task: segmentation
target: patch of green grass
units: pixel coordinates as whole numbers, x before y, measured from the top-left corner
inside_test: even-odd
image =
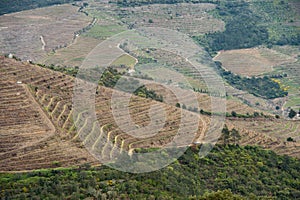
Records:
[[[84,60],[86,58],[80,57],[79,58],[75,58],[71,60],[74,61],[80,61],[80,62]]]
[[[134,67],[136,63],[136,59],[133,57],[127,54],[124,54],[122,55],[115,60],[111,65],[113,66],[117,66],[118,67],[123,65],[127,67],[134,68]]]
[[[288,107],[296,108],[294,107],[300,107],[300,97],[298,96],[290,96],[286,104],[285,105],[286,109]]]
[[[98,39],[105,39],[121,32],[125,31],[126,29],[126,28],[119,25],[96,25],[92,27],[88,32],[83,35],[89,37],[90,37]]]

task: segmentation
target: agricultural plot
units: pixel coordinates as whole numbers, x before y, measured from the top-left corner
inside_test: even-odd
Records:
[[[109,161],[124,152],[132,153],[136,148],[153,147],[161,147],[172,141],[179,129],[181,122],[181,114],[184,119],[193,121],[193,123],[187,123],[184,127],[184,133],[180,136],[186,138],[192,137],[196,141],[201,142],[210,124],[210,117],[194,113],[184,109],[182,110],[174,106],[135,96],[130,97],[129,108],[130,116],[135,125],[132,128],[128,123],[128,117],[120,104],[112,104],[111,98],[113,94],[117,94],[121,97],[125,97],[129,94],[102,87],[98,87],[98,93],[95,100],[96,116],[100,126],[97,128],[95,121],[80,117],[85,116],[88,112],[84,111],[73,117],[74,110],[71,105],[74,82],[74,78],[68,76],[57,72],[52,71],[28,64],[23,64],[12,59],[8,59],[1,57],[1,75],[6,80],[14,82],[21,81],[29,87],[31,92],[47,117],[56,128],[55,135],[33,144],[28,143],[24,151],[19,152],[18,149],[14,150],[8,149],[6,153],[0,155],[1,161],[0,169],[3,171],[11,170],[34,169],[48,167],[79,165],[88,162],[94,164],[100,163],[84,148],[85,145],[92,154],[100,156],[104,160]],[[270,135],[259,129],[249,131],[246,124],[245,128],[238,129],[245,138],[249,138],[249,132],[255,132],[250,137],[256,138],[261,135],[264,139],[258,144],[266,148],[270,148],[274,141],[280,142],[281,147],[285,148],[289,144],[285,144],[275,135]],[[231,98],[227,105],[229,108],[241,113],[249,109]],[[291,126],[284,129],[286,134],[283,138],[287,136],[292,136],[296,138],[298,129],[296,124],[291,124]],[[1,125],[1,132],[12,133],[4,146],[13,148],[13,138],[14,130],[2,129]],[[199,99],[201,106],[205,107],[209,105],[209,98],[203,94],[199,94]],[[160,116],[163,110],[165,113],[165,122],[159,120],[153,121],[149,114],[156,116]],[[298,147],[293,147],[294,150],[283,152],[282,153],[298,156]],[[162,127],[156,134],[153,130],[146,127],[150,124],[153,126],[160,126],[162,123]],[[229,120],[227,124],[244,123],[243,120],[238,120],[234,118]],[[196,132],[189,132],[196,122],[198,122],[199,126]],[[37,129],[33,126],[25,126],[26,130]],[[11,120],[16,124],[20,116]],[[119,127],[130,127],[126,132]],[[35,112],[27,111],[26,114],[34,115]],[[183,140],[178,145],[187,143],[189,141]],[[11,87],[13,91],[22,86]],[[113,114],[111,108],[120,112]],[[1,99],[6,99],[5,94]],[[258,128],[264,126],[259,124]],[[277,150],[282,152],[282,148]],[[140,131],[135,130],[139,127]],[[9,96],[12,102],[13,98]],[[138,135],[142,137],[133,137]],[[188,102],[189,97],[186,96]],[[240,107],[241,111],[237,111]],[[31,132],[29,135],[35,134]],[[22,91],[20,95],[22,98]]]
[[[139,59],[139,63],[135,67],[137,72],[148,76],[155,80],[156,82],[168,84],[187,89],[207,90],[207,87],[203,77],[199,76],[195,77],[199,73],[191,64],[186,61],[186,59],[174,54],[174,53],[162,50],[156,49],[151,50],[145,50],[132,52],[133,55]]]
[[[152,78],[156,82],[164,84],[177,90],[186,90],[185,95],[186,95],[193,90],[199,91],[199,105],[202,110],[210,111],[211,106],[209,101],[203,102],[202,98],[206,99],[210,97],[206,94],[207,88],[205,81],[202,76],[194,76],[199,73],[193,73],[193,67],[182,58],[169,52],[158,50],[149,50],[145,51],[134,51],[132,54],[140,59],[140,62],[135,67],[137,72]],[[230,113],[234,111],[241,114],[252,114],[255,112],[268,111],[266,112],[274,111],[276,106],[278,105],[282,106],[283,103],[279,100],[267,100],[254,96],[243,91],[240,91],[227,85],[225,85],[227,93],[230,96],[227,100],[227,112]],[[166,95],[166,92],[160,87],[157,91],[154,85],[151,89],[155,90],[159,94]],[[143,64],[144,60],[150,60],[150,63]],[[174,101],[170,101],[175,105]]]
[[[130,113],[135,124],[140,127],[145,127],[146,130],[142,129],[135,134],[143,134],[147,133],[146,137],[137,138],[118,128],[111,110],[116,105],[111,105],[111,96],[115,91],[111,89],[102,87],[98,88],[99,94],[95,98],[97,119],[101,125],[100,129],[96,128],[95,123],[91,120],[81,121],[81,116],[87,115],[85,111],[73,118],[73,109],[71,103],[74,84],[74,78],[68,76],[57,72],[52,71],[28,64],[22,64],[12,59],[8,59],[1,57],[1,76],[8,80],[16,82],[17,80],[29,86],[31,92],[49,119],[56,129],[55,134],[50,138],[42,142],[32,145],[28,144],[25,151],[21,153],[16,152],[19,156],[14,159],[12,151],[2,155],[1,160],[5,160],[0,167],[2,171],[9,170],[34,169],[42,167],[52,167],[78,165],[84,162],[97,163],[84,147],[85,144],[93,154],[102,156],[103,159],[110,159],[124,151],[128,151],[133,152],[134,148],[147,147],[158,147],[163,146],[171,141],[178,131],[181,117],[181,110],[176,107],[140,97],[132,97],[129,106]],[[204,137],[204,133],[209,122],[209,118],[185,111],[183,111],[183,116],[187,119],[194,121],[199,121],[200,127],[193,133],[187,130],[196,123],[186,124],[184,134],[195,139]],[[151,135],[153,130],[146,127],[150,123],[149,112],[151,106],[151,114],[158,115],[165,109],[167,118],[165,123],[161,130],[155,135]],[[119,112],[119,117],[121,125],[126,126],[128,122],[128,116],[123,112]],[[33,160],[32,164],[25,164],[29,159]],[[187,144],[188,141],[181,140],[182,144]],[[125,97],[126,93],[116,92]],[[81,128],[76,129],[75,124]],[[158,120],[156,123],[161,124]],[[34,113],[28,111],[29,114]],[[129,132],[137,132],[133,130]]]
[[[132,56],[128,54],[124,54],[122,55],[115,60],[111,65],[112,66],[119,67],[123,67],[121,66],[126,67],[132,69],[134,69],[134,67],[138,62],[138,60]]]
[[[58,6],[53,6],[45,8],[42,8],[19,12],[0,16],[0,45],[1,53],[4,54],[12,53],[23,60],[29,60],[38,61],[45,57],[49,52],[70,45],[73,41],[74,37],[74,33],[89,25],[89,23],[93,20],[77,10],[80,8],[70,5],[60,5]]]
[[[298,69],[299,63],[298,59],[299,51],[299,47],[294,46],[275,46],[271,49],[263,47],[247,49],[224,51],[220,52],[214,59],[220,61],[226,69],[243,76],[261,76],[265,75],[273,77],[272,80],[278,83],[281,89],[288,92],[288,97],[271,100],[267,100],[248,94],[245,92],[237,90],[229,86],[227,90],[228,94],[238,97],[248,104],[258,108],[264,110],[274,113],[280,114],[283,109],[290,107],[298,108],[300,104],[299,103],[299,74]],[[277,107],[283,108],[278,111],[274,110]]]
[[[296,62],[294,58],[271,49],[265,48],[253,48],[251,49],[245,49],[233,50],[223,51],[219,52],[217,56],[213,58],[216,61],[220,61],[226,69],[240,75],[247,76],[257,76],[272,71],[274,66],[277,66],[286,63]]]
[[[72,44],[65,48],[59,49],[52,53],[49,53],[48,56],[38,62],[49,66],[52,64],[58,66],[65,66],[69,67],[80,66],[87,55],[93,48],[99,44],[102,40],[97,39],[88,37],[81,36],[77,37],[76,38]]]
[[[126,30],[126,28],[122,26],[113,24],[109,25],[100,25],[96,24],[98,25],[93,26],[88,32],[84,34],[85,35],[83,36],[90,37],[98,39],[102,39],[102,40],[112,36],[118,33],[122,32]]]
[[[115,18],[109,15],[109,10],[106,5],[98,2],[91,2],[89,7],[84,8],[84,12],[88,13],[93,19],[88,29],[87,29],[73,40],[72,44],[56,50],[55,52],[51,52],[46,56],[43,59],[39,60],[39,63],[49,65],[53,64],[59,66],[67,66],[69,67],[80,66],[85,58],[88,54],[94,48],[104,40],[116,34],[127,30],[125,25],[124,25],[119,21]]]
[[[275,76],[274,81],[276,81],[280,83],[281,87],[285,87],[289,94],[285,104],[284,105],[285,110],[286,108],[291,107],[296,109],[300,108],[300,94],[299,90],[300,84],[299,78],[300,74],[299,47],[294,46],[275,46],[274,49],[279,52],[283,54],[287,55],[295,59],[297,61],[292,62],[284,63],[275,67],[273,72],[268,73],[268,75],[272,75]],[[286,76],[279,76],[277,75],[282,75],[284,74]]]
[[[288,121],[280,119],[261,119],[251,120],[230,120],[229,124],[239,130],[243,135],[241,142],[241,144],[259,145],[269,149],[271,149],[280,154],[286,154],[291,156],[300,157],[300,145],[299,141],[300,137],[300,121]],[[289,137],[293,138],[294,142],[286,142]]]
[[[18,84],[15,82],[3,81],[2,79],[0,82],[1,87],[0,94],[0,127],[1,125],[0,134],[1,139],[0,142],[0,155],[10,151],[14,151],[23,148],[28,145],[37,143],[42,140],[54,134],[56,130],[50,120],[46,117],[44,112],[40,109],[38,105],[32,97],[26,86],[22,84]]]
[[[129,8],[121,8],[117,13],[118,17],[122,19],[120,20],[125,23],[134,28],[139,27],[158,27],[171,29],[179,31],[187,34],[192,36],[212,32],[220,31],[224,30],[224,23],[220,20],[214,18],[208,14],[209,11],[215,8],[215,5],[203,3],[204,4],[193,4],[184,3],[180,4],[157,4],[137,7]]]
[[[192,93],[192,91],[191,90],[183,89],[175,86],[169,85],[165,85],[165,87],[163,83],[162,85],[152,83],[152,85],[150,80],[147,84],[147,88],[152,90],[156,92],[158,94],[163,96],[164,102],[165,102],[171,105],[174,105],[179,101],[174,93],[174,91],[181,94],[187,98],[191,98],[192,99],[191,95],[196,95],[196,100],[197,98],[199,108],[194,112],[199,112],[201,109],[205,111],[211,112],[212,110],[212,101],[219,101],[221,100],[216,97],[212,97],[207,94],[203,93],[197,93],[199,92]],[[236,98],[228,98],[226,101],[226,111],[229,113],[233,112],[233,111],[239,114],[247,115],[247,114],[251,115],[255,112],[261,112],[261,110],[253,108],[245,104],[238,99]],[[192,110],[195,108],[189,108]],[[187,105],[187,109],[189,109],[188,107]]]
[[[111,64],[118,67],[123,65],[154,79],[154,81],[144,80],[151,84],[146,87],[165,97],[163,103],[136,96],[129,97],[127,93],[104,87],[98,87],[95,100],[87,103],[95,103],[96,120],[90,119],[88,109],[77,113],[72,104],[75,79],[70,76],[11,59],[0,57],[0,76],[4,78],[0,82],[0,171],[13,171],[80,165],[84,163],[100,164],[93,156],[98,156],[104,161],[111,161],[124,152],[130,155],[138,148],[159,148],[171,144],[181,147],[196,141],[201,143],[211,123],[209,115],[201,115],[200,108],[211,113],[211,99],[207,93],[205,82],[200,76],[193,76],[195,71],[189,71],[190,67],[186,60],[169,52],[148,50],[141,52],[132,52],[122,55]],[[0,16],[0,47],[3,53],[12,53],[23,59],[63,66],[79,66],[89,52],[102,41],[129,28],[144,27],[161,27],[177,30],[192,36],[224,30],[224,22],[212,17],[209,12],[216,7],[212,4],[198,4],[154,5],[116,9],[114,5],[98,6],[102,3],[92,2],[84,11],[89,13],[89,17],[79,12],[77,7],[69,5],[56,6]],[[299,91],[299,49],[275,47],[273,49],[261,48],[236,50],[220,52],[214,59],[221,61],[226,69],[245,76],[256,76],[273,73],[287,74],[288,79],[282,79],[280,83],[290,88],[287,104],[283,98],[270,101],[259,98],[226,85],[229,96],[226,100],[227,111],[245,115],[263,111],[274,111],[276,106],[300,106]],[[238,142],[242,145],[250,144],[259,145],[267,149],[272,149],[279,153],[299,157],[300,153],[300,144],[299,121],[289,121],[278,119],[258,117],[249,119],[245,118],[229,117],[227,123],[230,129],[234,127],[240,131],[242,139]],[[186,105],[175,106],[178,101],[175,95],[160,84],[154,84],[155,81],[168,85],[184,96]],[[130,98],[128,107],[129,117],[121,101],[114,104],[111,100],[113,95],[117,95],[121,98]],[[197,90],[196,96],[200,109],[188,105],[193,97],[192,89]],[[75,32],[93,23],[82,35],[74,36]],[[181,129],[180,141],[172,142]],[[288,137],[294,138],[296,142],[286,142]],[[195,123],[199,125],[194,131]]]
[[[95,159],[87,153],[85,149],[79,148],[76,144],[66,141],[62,141],[63,132],[59,125],[69,121],[67,117],[71,107],[68,103],[71,97],[71,93],[68,94],[65,89],[60,92],[64,94],[65,99],[53,98],[50,88],[55,86],[61,88],[63,87],[68,88],[72,82],[72,78],[68,78],[64,79],[65,75],[25,63],[21,63],[14,60],[1,57],[0,71],[0,75],[3,79],[1,83],[0,99],[1,103],[1,126],[0,130],[1,144],[0,161],[1,159],[0,171],[33,170],[31,169],[49,168],[63,166],[79,165],[86,162],[97,163]],[[43,95],[42,90],[48,93]]]

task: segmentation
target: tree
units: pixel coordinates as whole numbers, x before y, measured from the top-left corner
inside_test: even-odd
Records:
[[[232,111],[231,114],[233,117],[237,117],[237,113],[234,111]]]
[[[258,117],[259,115],[259,113],[258,112],[254,112],[253,116],[254,114],[254,117]]]
[[[231,134],[230,134],[233,138],[235,146],[236,144],[236,143],[241,137],[238,131],[234,128],[231,130]]]
[[[175,106],[179,108],[182,107],[179,105],[181,104],[177,102]]]
[[[298,114],[292,109],[291,109],[288,115],[288,117],[292,119],[293,118]]]
[[[224,146],[226,144],[228,144],[228,141],[230,137],[230,132],[226,124],[225,124],[223,129],[222,130],[222,137]]]
[[[222,190],[224,191],[219,191],[210,193],[206,193],[201,197],[198,199],[203,200],[201,199],[210,200],[234,200],[243,199],[242,197],[234,194],[229,190]]]

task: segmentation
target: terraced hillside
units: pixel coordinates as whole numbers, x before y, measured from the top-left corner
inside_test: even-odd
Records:
[[[5,149],[1,155],[1,163],[0,170],[4,171],[13,170],[21,170],[51,167],[77,165],[87,162],[94,164],[98,163],[87,151],[84,147],[84,145],[88,147],[90,151],[108,160],[115,155],[125,150],[132,152],[133,148],[145,147],[162,146],[173,139],[179,128],[180,116],[180,109],[169,105],[139,97],[132,97],[129,110],[133,119],[137,126],[143,127],[150,123],[148,112],[151,106],[151,112],[155,114],[160,112],[163,107],[166,111],[167,119],[161,130],[155,135],[140,139],[126,133],[118,128],[111,111],[111,96],[114,91],[108,88],[100,87],[95,100],[97,119],[101,125],[100,129],[96,129],[93,121],[80,121],[80,115],[85,115],[85,112],[80,113],[77,117],[73,119],[72,98],[74,83],[74,78],[60,73],[26,63],[22,63],[15,60],[1,57],[1,69],[0,74],[3,79],[15,83],[22,83],[22,85],[14,84],[10,85],[11,90],[14,91],[18,88],[25,90],[32,100],[36,99],[39,105],[34,107],[36,110],[42,108],[43,115],[55,129],[52,134],[46,132],[47,139],[33,143],[26,144],[22,150]],[[185,131],[184,134],[191,135],[196,138],[203,137],[206,127],[209,122],[207,117],[198,115],[187,111],[183,111],[183,115],[185,119],[189,118],[193,120],[199,121],[200,126],[196,133]],[[13,140],[14,131],[7,128],[4,129],[0,128],[3,137],[7,134],[7,129],[12,133],[8,135],[7,141]],[[28,132],[29,138],[34,137],[34,133],[28,131],[36,127],[31,122],[29,126],[24,127]],[[12,123],[19,121],[24,123],[20,114],[11,119]],[[187,130],[195,124],[186,124],[184,130]],[[82,128],[76,131],[74,124],[81,125]],[[34,115],[35,110],[29,110],[25,113]],[[3,111],[4,115],[9,111],[6,107]],[[3,92],[1,98],[5,99],[6,92]],[[24,98],[20,90],[20,101]],[[121,121],[126,125],[128,119]],[[92,128],[88,132],[83,130],[87,128]],[[37,116],[38,120],[44,118]],[[182,141],[184,145],[188,141]],[[122,112],[119,117],[122,118]]]
[[[230,120],[229,124],[239,130],[244,136],[241,141],[241,144],[258,145],[262,146],[265,148],[271,149],[280,154],[285,154],[299,158],[300,156],[300,144],[299,140],[300,134],[299,130],[300,130],[300,121],[290,121],[279,119],[271,119],[261,118],[255,120],[251,119],[245,120],[234,119],[236,120]],[[288,138],[290,138],[294,141],[289,141]]]
[[[119,109],[111,104],[111,96],[116,92],[120,95],[126,97],[127,93],[118,92],[109,88],[99,87],[95,102],[97,120],[101,126],[97,128],[95,121],[89,120],[82,121],[80,116],[88,114],[83,112],[73,119],[72,97],[74,84],[74,78],[60,73],[26,63],[21,63],[12,59],[1,57],[1,69],[0,74],[3,79],[1,83],[1,106],[1,139],[1,152],[0,156],[1,162],[0,171],[13,171],[52,167],[79,165],[85,163],[100,164],[97,160],[88,153],[87,149],[95,155],[100,155],[103,160],[111,160],[121,153],[127,151],[131,154],[135,148],[160,147],[173,140],[179,128],[181,117],[181,110],[174,106],[135,96],[131,97],[129,108],[132,119],[136,126],[144,128],[141,137],[134,137],[134,133],[141,134],[134,129],[124,132],[120,127],[128,125],[128,120],[124,112],[118,112],[118,123],[117,125],[111,109]],[[240,144],[250,144],[259,145],[269,149],[273,149],[277,152],[298,157],[300,148],[299,142],[286,142],[286,137],[292,137],[297,141],[299,137],[299,121],[286,121],[260,117],[252,119],[229,118],[227,122],[228,126],[237,128],[242,136]],[[182,111],[183,118],[199,121],[199,129],[195,133],[187,131],[195,124],[186,124],[185,132],[186,136],[193,136],[196,141],[201,141],[210,122],[209,117],[185,110]],[[166,110],[166,120],[159,132],[152,135],[151,130],[147,130],[147,126],[151,121],[149,110],[155,115],[159,115],[162,109]],[[76,130],[75,124],[81,129]],[[158,126],[163,122],[157,121]],[[189,141],[182,141],[183,145]],[[278,129],[285,130],[279,133]],[[207,101],[202,97],[202,101]]]
[[[1,153],[5,153],[10,151],[17,150],[23,147],[28,145],[37,143],[45,138],[50,137],[55,133],[55,128],[52,123],[47,117],[44,112],[40,109],[38,105],[32,97],[26,85],[0,80],[1,90],[1,96],[0,103],[1,101],[0,113],[0,122],[1,126],[0,133],[1,133],[0,150]]]
[[[57,125],[50,115],[49,108],[44,107],[36,100],[32,94],[32,90],[34,90],[34,85],[50,84],[47,80],[52,80],[56,74],[57,78],[60,74],[41,68],[33,67],[32,65],[20,63],[14,60],[1,57],[1,65],[0,70],[1,78],[1,115],[1,126],[0,130],[1,136],[1,147],[0,156],[1,162],[0,167],[0,171],[24,170],[63,166],[76,165],[86,162],[96,163],[95,159],[87,154],[86,150],[78,148],[75,144],[64,140],[59,136],[63,131]],[[46,103],[47,98],[44,98]]]
[[[72,97],[74,84],[74,78],[60,73],[26,63],[21,63],[12,59],[1,57],[1,77],[5,77],[1,83],[1,101],[3,101],[1,123],[5,125],[0,128],[1,138],[1,152],[0,156],[2,163],[0,167],[1,171],[31,169],[51,167],[77,165],[88,162],[94,164],[100,163],[88,153],[84,146],[93,154],[100,155],[105,160],[109,160],[125,151],[132,153],[134,149],[143,147],[160,147],[173,140],[179,128],[181,113],[180,109],[174,106],[175,101],[169,105],[135,96],[131,98],[129,109],[132,119],[137,127],[147,128],[151,121],[149,110],[155,115],[159,115],[162,109],[166,110],[167,119],[158,133],[153,135],[151,130],[141,129],[148,134],[141,138],[133,137],[134,129],[124,132],[120,127],[128,125],[128,120],[124,112],[118,112],[118,123],[117,125],[111,109],[118,109],[117,105],[112,105],[111,96],[116,92],[120,95],[126,97],[126,93],[118,92],[109,88],[99,87],[95,101],[97,119],[101,127],[97,127],[95,121],[87,120],[81,122],[81,116],[88,113],[83,112],[73,119]],[[249,119],[231,118],[226,121],[229,127],[238,129],[242,137],[240,144],[260,145],[268,149],[273,149],[277,152],[298,157],[300,148],[299,142],[286,142],[287,137],[292,137],[297,141],[299,137],[299,121],[287,121],[279,119],[266,119],[262,117]],[[186,131],[187,136],[192,135],[197,141],[201,141],[210,122],[209,117],[185,110],[183,110],[183,118],[199,121],[199,128],[196,134]],[[243,107],[244,104],[235,104],[227,102],[229,108],[241,113],[248,108],[251,113],[251,108]],[[209,107],[209,99],[205,94],[199,96],[200,107]],[[186,130],[194,126],[187,124]],[[157,121],[158,126],[163,122]],[[77,130],[75,124],[81,128]],[[166,90],[161,89],[162,94]],[[182,141],[183,145],[188,141]],[[172,96],[168,97],[174,100]]]
[[[214,4],[205,3],[197,4],[182,3],[180,4],[158,4],[142,6],[130,8],[121,8],[117,13],[124,23],[128,24],[134,27],[147,27],[149,26],[167,28],[183,32],[192,36],[212,32],[223,31],[225,26],[224,22],[209,15],[208,13],[216,7]]]
[[[201,34],[224,30],[225,25],[224,22],[208,14],[216,7],[214,4],[202,3],[192,5],[185,3],[173,5],[159,4],[130,8],[123,8],[111,3],[95,1],[90,1],[88,6],[84,7],[82,10],[94,19],[91,27],[78,37],[76,41],[71,46],[67,46],[52,53],[38,62],[49,65],[52,64],[62,66],[80,66],[81,63],[90,51],[98,44],[102,41],[116,34],[133,28],[150,27],[157,27],[170,29],[182,32],[191,36]]]
[[[244,49],[224,51],[218,53],[214,60],[222,62],[223,66],[228,70],[240,75],[247,76],[257,76],[262,74],[268,72],[272,71],[274,66],[278,66],[287,63],[292,63],[296,61],[295,59],[289,56],[280,53],[274,50],[266,48],[253,48],[249,49]]]

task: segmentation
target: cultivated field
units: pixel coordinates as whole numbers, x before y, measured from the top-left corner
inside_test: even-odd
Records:
[[[0,144],[0,155],[10,151],[15,151],[22,148],[22,147],[34,144],[48,137],[49,137],[55,133],[55,128],[52,123],[45,114],[39,106],[32,97],[26,85],[20,84],[15,83],[17,82],[12,82],[1,80],[0,83],[1,87],[0,94],[0,122],[1,126],[0,133],[1,137]]]
[[[0,171],[19,171],[46,168],[77,166],[87,163],[94,165],[102,164],[93,156],[97,156],[104,161],[111,161],[123,153],[132,155],[135,149],[146,148],[159,148],[170,144],[180,147],[197,142],[202,142],[212,121],[209,114],[200,114],[200,110],[211,113],[211,100],[220,100],[220,97],[209,97],[204,79],[197,73],[186,59],[165,51],[152,49],[145,49],[120,55],[111,65],[118,67],[125,67],[137,70],[137,77],[147,76],[154,80],[136,79],[147,84],[147,88],[164,97],[164,103],[128,94],[111,88],[98,87],[95,98],[86,103],[90,105],[94,103],[96,120],[90,119],[88,110],[83,110],[75,116],[76,110],[72,105],[75,82],[75,78],[64,74],[30,64],[0,56]],[[80,65],[90,51],[107,38],[129,29],[143,27],[160,27],[176,30],[192,36],[224,30],[225,26],[223,21],[214,18],[208,13],[216,7],[212,4],[158,4],[136,7],[118,8],[114,5],[95,2],[89,2],[89,6],[83,9],[88,15],[78,11],[79,7],[68,5],[53,6],[0,16],[0,45],[1,53],[11,53],[24,60],[29,60],[48,65],[55,65],[72,67]],[[283,86],[289,86],[289,96],[285,98],[266,100],[226,85],[227,96],[226,101],[227,112],[241,114],[265,113],[268,117],[261,115],[255,118],[227,117],[226,123],[230,129],[235,128],[239,131],[242,137],[238,144],[243,145],[258,145],[276,152],[300,158],[300,122],[275,118],[268,113],[275,111],[275,106],[300,108],[300,73],[299,48],[287,46],[281,47],[276,46],[271,49],[263,47],[225,51],[220,52],[214,59],[222,62],[225,68],[237,74],[245,76],[280,75],[285,74],[285,78],[278,78]],[[183,110],[183,104],[175,106],[179,101],[174,93],[167,89],[164,84],[181,94],[186,104]],[[128,114],[121,102],[126,97],[130,98]],[[194,94],[199,104],[199,109],[189,105]],[[117,94],[122,99],[115,104],[112,101],[112,96]],[[172,142],[180,130],[180,140],[173,144]],[[294,138],[294,142],[286,142],[289,137]],[[192,129],[198,124],[197,130]],[[192,94],[192,90],[199,91]],[[155,127],[159,127],[157,134]],[[108,49],[105,53],[111,53]]]
[[[273,71],[266,74],[276,76],[280,75],[284,75],[286,76],[274,78],[274,80],[278,82],[281,86],[281,87],[286,88],[289,94],[283,107],[286,109],[286,108],[291,107],[297,110],[300,108],[300,94],[299,90],[300,84],[299,78],[300,74],[299,68],[300,70],[300,65],[299,56],[300,48],[297,46],[274,46],[273,49],[274,50],[281,53],[286,55],[294,59],[292,62],[287,62],[280,65],[275,66]]]
[[[175,30],[191,35],[197,35],[211,32],[220,31],[224,30],[224,23],[220,20],[214,18],[207,12],[215,8],[215,5],[203,3],[204,4],[193,4],[183,3],[181,4],[157,4],[137,7],[131,8],[124,8],[120,9],[117,13],[123,22],[133,27],[158,27],[171,29]]]
[[[74,37],[74,33],[89,25],[92,20],[91,18],[78,11],[79,7],[68,5],[58,5],[45,8],[42,8],[19,12],[0,16],[0,45],[1,53],[11,53],[24,60],[30,60],[37,61],[46,57],[48,52],[70,45],[73,41]]]
[[[7,149],[5,154],[1,154],[1,161],[5,160],[0,167],[1,171],[14,170],[35,169],[37,168],[78,165],[84,162],[89,162],[96,164],[96,160],[83,148],[83,144],[87,145],[93,153],[102,156],[106,159],[109,159],[119,152],[124,150],[132,152],[134,148],[145,147],[162,146],[172,140],[179,127],[181,111],[177,107],[138,97],[133,97],[130,103],[130,110],[133,121],[142,128],[148,124],[150,119],[148,113],[150,106],[157,109],[150,111],[153,113],[161,113],[161,107],[165,108],[166,112],[167,120],[163,127],[156,135],[144,138],[135,138],[119,129],[114,120],[111,110],[111,101],[112,89],[101,87],[96,98],[96,107],[97,119],[101,125],[100,130],[95,129],[95,124],[91,121],[80,122],[80,115],[73,119],[73,109],[71,105],[74,82],[74,78],[55,72],[35,66],[20,63],[12,59],[8,59],[1,57],[1,75],[6,80],[14,82],[21,80],[25,87],[29,87],[33,97],[36,99],[45,114],[55,127],[55,134],[50,136],[41,142],[31,144],[25,144],[25,151],[20,152]],[[191,133],[187,130],[184,134],[190,134],[196,138],[203,137],[209,119],[187,111],[183,111],[184,117],[193,120],[199,120],[200,127],[197,133]],[[1,125],[1,137],[8,132],[12,132],[6,141],[13,141],[14,131],[8,127],[2,130]],[[25,128],[28,132],[29,137],[34,137],[34,132],[29,131],[35,128],[30,126]],[[91,127],[90,134],[86,135],[82,130]],[[76,131],[74,123],[78,125],[81,123],[82,128]],[[11,121],[20,121],[19,116],[17,116]],[[185,129],[195,125],[194,124],[186,125]],[[35,112],[27,111],[28,114],[34,115]],[[127,123],[128,117],[123,123]],[[15,151],[17,156],[13,157]],[[4,108],[4,112],[9,111]],[[21,94],[20,99],[24,98]],[[144,130],[141,134],[145,134]],[[10,145],[6,144],[10,149]]]
[[[228,123],[230,127],[234,127],[239,130],[242,134],[242,138],[240,142],[243,145],[247,144],[252,145],[258,145],[268,149],[271,149],[280,154],[284,154],[300,158],[300,141],[299,143],[300,135],[300,121],[288,121],[280,119],[268,119],[260,118],[262,119],[235,120],[231,119]],[[287,142],[288,137],[294,138],[294,142]]]
[[[99,130],[93,120],[86,118],[83,122],[81,116],[87,115],[86,111],[81,112],[77,117],[73,118],[72,96],[75,78],[25,63],[23,64],[14,60],[1,57],[0,74],[3,79],[0,99],[12,109],[2,108],[5,118],[2,116],[1,138],[5,138],[5,143],[1,143],[0,166],[1,171],[33,169],[51,167],[79,165],[85,163],[95,164],[100,163],[84,148],[84,144],[94,155],[100,156],[105,160],[109,160],[126,151],[132,153],[135,148],[148,147],[160,147],[172,141],[179,128],[182,113],[184,119],[199,122],[198,132],[188,132],[195,123],[188,123],[183,126],[185,131],[182,137],[186,138],[191,137],[201,142],[210,123],[210,117],[185,110],[182,110],[174,106],[135,96],[131,97],[129,108],[131,118],[136,126],[125,132],[121,129],[119,125],[127,127],[128,117],[119,104],[112,104],[111,97],[114,92],[126,98],[127,94],[99,86],[95,101],[97,119],[100,125]],[[280,153],[292,155],[298,157],[300,148],[298,142],[288,143],[284,142],[287,136],[299,139],[298,127],[300,122],[288,122],[281,120],[259,118],[246,120],[231,117],[227,122],[230,127],[234,126],[238,128],[242,136],[241,144],[257,144],[267,148],[271,148]],[[149,114],[150,109],[154,116],[159,115],[165,110],[165,122],[154,120],[154,125],[163,125],[157,134],[153,135],[153,129],[147,129],[148,124],[153,122]],[[235,100],[228,100],[227,107],[241,113],[249,109]],[[199,94],[200,105],[204,108],[209,105],[209,98],[204,95]],[[121,110],[117,115],[119,120],[117,125],[111,109]],[[275,130],[283,129],[285,136]],[[133,137],[133,133],[142,136],[141,138]],[[260,123],[264,120],[269,120],[269,122]],[[20,80],[23,84],[15,84]],[[135,130],[139,126],[141,132]],[[74,123],[80,128],[75,129]],[[182,140],[182,145],[188,141]],[[22,145],[17,144],[22,140]],[[258,125],[249,124],[253,123]]]
[[[255,76],[263,74],[272,71],[274,66],[283,65],[281,64],[295,62],[296,60],[292,57],[285,54],[280,53],[272,49],[265,48],[261,47],[261,48],[244,49],[234,50],[222,51],[218,53],[218,55],[213,60],[222,62],[224,68],[237,74],[245,76]]]
[[[48,54],[48,56],[38,62],[44,64],[49,65],[53,64],[59,66],[65,66],[69,67],[80,66],[85,58],[92,49],[98,45],[102,40],[97,39],[88,37],[80,36],[76,38],[72,44],[65,48],[59,49],[54,52]]]
[[[129,68],[134,69],[134,67],[137,63],[138,62],[137,59],[132,56],[128,54],[124,54],[122,55],[115,60],[111,65],[111,66],[120,67],[124,66],[125,67]]]
[[[85,58],[94,48],[104,40],[118,33],[126,30],[126,26],[120,22],[116,19],[109,15],[107,5],[95,2],[92,2],[90,6],[84,9],[85,12],[89,13],[89,17],[92,17],[91,22],[89,28],[82,33],[78,36],[74,38],[73,42],[69,45],[63,47],[53,52],[47,53],[49,54],[37,62],[41,63],[48,65],[53,64],[59,66],[67,66],[69,67],[80,66]]]

